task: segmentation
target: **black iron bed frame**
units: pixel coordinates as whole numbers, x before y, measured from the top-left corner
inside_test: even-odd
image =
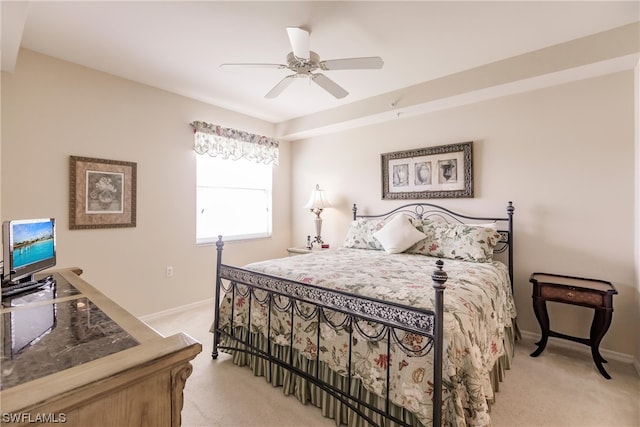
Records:
[[[384,409],[349,394],[352,379],[350,374],[346,387],[339,387],[323,381],[319,376],[320,352],[316,352],[315,368],[309,372],[293,365],[293,351],[288,351],[287,361],[277,357],[272,351],[271,332],[267,334],[266,352],[253,341],[251,333],[237,334],[238,327],[251,331],[251,302],[268,307],[267,331],[271,330],[272,313],[276,311],[289,313],[292,326],[288,346],[293,350],[294,337],[293,328],[295,315],[307,320],[315,318],[317,322],[317,343],[320,348],[320,324],[324,322],[335,329],[341,329],[349,332],[349,343],[353,342],[353,331],[357,328],[361,335],[373,341],[387,340],[387,361],[390,356],[392,339],[403,351],[410,352],[412,356],[425,356],[433,350],[433,426],[440,426],[442,422],[443,304],[445,285],[448,277],[443,268],[444,262],[438,259],[432,277],[435,294],[435,306],[433,311],[393,303],[254,272],[222,263],[223,237],[219,235],[217,250],[213,344],[212,359],[218,358],[218,351],[241,352],[267,360],[271,369],[273,365],[279,366],[303,378],[341,402],[371,425],[378,425],[371,416],[372,412],[402,426],[411,426],[403,415],[402,420],[390,412],[390,366],[387,371]],[[386,219],[401,212],[419,219],[436,218],[449,222],[464,223],[468,221],[506,223],[507,229],[498,229],[501,239],[494,251],[498,253],[507,252],[509,277],[513,291],[513,204],[509,202],[507,208],[507,217],[477,217],[460,214],[440,206],[428,203],[414,203],[401,206],[381,215],[357,215],[357,205],[353,205],[353,218]],[[249,302],[249,325],[234,325],[234,301],[237,296],[247,298]],[[220,328],[220,306],[223,291],[225,295],[232,294],[230,327]],[[402,333],[416,334],[427,338],[422,349],[409,348],[402,343]],[[381,333],[369,337],[359,326],[359,321],[370,321],[382,325]],[[337,324],[333,324],[326,312],[340,312],[345,317]],[[302,312],[300,304],[312,305],[314,310]],[[224,345],[220,343],[221,336],[230,340],[234,345]],[[350,347],[348,372],[352,373]]]

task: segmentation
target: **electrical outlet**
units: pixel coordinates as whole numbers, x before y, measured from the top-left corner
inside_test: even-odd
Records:
[[[174,271],[172,266],[167,266],[166,269],[165,274],[167,278],[169,278],[173,277],[173,275]]]

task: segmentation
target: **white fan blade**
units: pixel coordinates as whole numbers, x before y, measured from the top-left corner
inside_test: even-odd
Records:
[[[256,63],[224,63],[219,66],[223,68],[274,68],[283,69],[288,67],[282,64],[278,64]]]
[[[311,75],[312,80],[321,87],[338,99],[343,98],[348,95],[347,91],[332,80],[320,73],[316,73]]]
[[[361,57],[359,58],[350,58],[321,61],[319,65],[322,70],[337,70],[360,69],[381,69],[384,63],[381,57]]]
[[[310,57],[309,32],[300,28],[292,27],[287,27],[287,31],[292,49],[293,52],[296,57],[302,59],[309,59]]]
[[[293,81],[297,75],[293,74],[285,77],[274,87],[265,95],[265,98],[274,98],[281,94]]]

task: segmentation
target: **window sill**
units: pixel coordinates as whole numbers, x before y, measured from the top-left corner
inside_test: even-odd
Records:
[[[271,239],[271,234],[257,234],[255,235],[230,236],[226,237],[224,235],[222,241],[226,244],[227,243],[240,243],[253,241],[260,240],[264,240]],[[204,238],[196,240],[196,246],[207,246],[214,245],[218,242],[218,237],[214,238]]]

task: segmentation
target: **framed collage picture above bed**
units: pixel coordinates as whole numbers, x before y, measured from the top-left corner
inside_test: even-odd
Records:
[[[461,143],[417,149],[381,154],[382,172],[382,199],[418,199],[441,198],[473,198],[473,141]]]

